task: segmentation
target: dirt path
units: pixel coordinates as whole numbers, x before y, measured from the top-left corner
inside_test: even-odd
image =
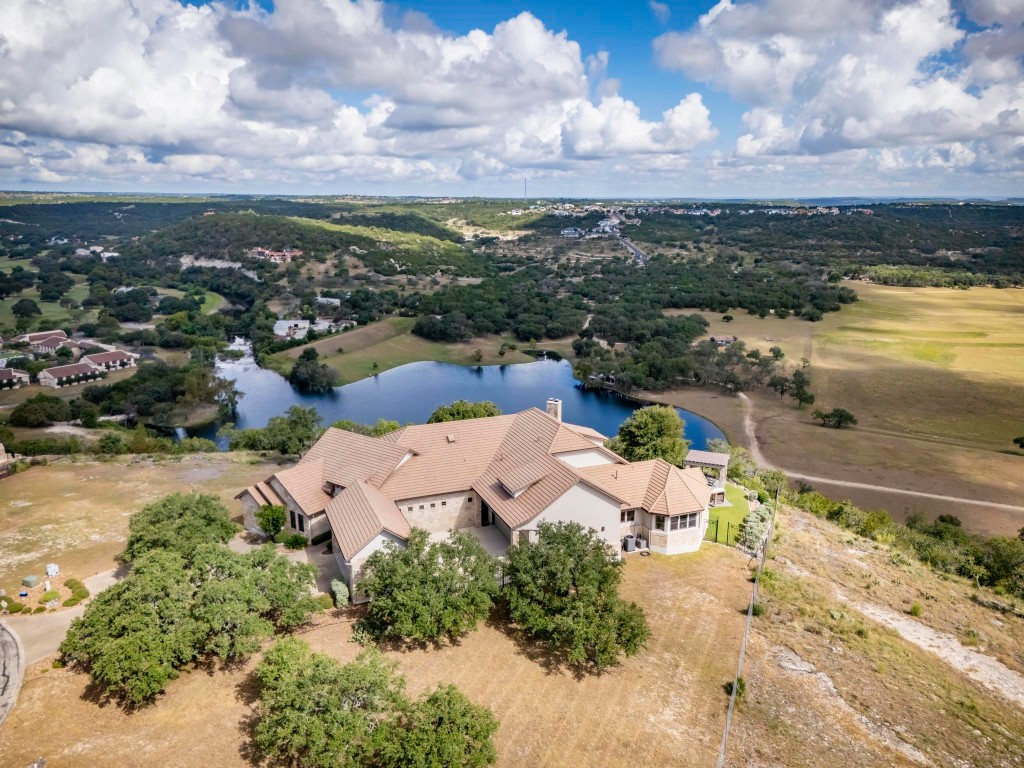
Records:
[[[967,498],[950,496],[899,488],[807,475],[776,466],[766,458],[760,448],[756,433],[756,423],[753,411],[753,404],[749,397],[743,393],[737,393],[744,405],[744,429],[748,439],[752,458],[759,466],[782,469],[788,477],[802,481],[825,483],[853,488],[899,494],[950,502],[974,505],[1024,513],[1024,506],[1019,506]]]

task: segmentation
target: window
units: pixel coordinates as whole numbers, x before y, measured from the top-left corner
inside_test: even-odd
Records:
[[[430,507],[433,508],[437,507],[436,506],[436,504],[434,503],[430,503]]]
[[[298,517],[298,529],[301,533],[305,531],[305,520],[304,516],[300,514]]]
[[[290,513],[290,521],[292,530],[297,528],[296,513],[292,510]]]
[[[471,496],[467,498],[467,502],[470,503],[474,502],[473,501],[473,497]]]
[[[419,505],[419,509],[422,510],[425,508],[423,504]]]
[[[697,527],[699,519],[699,513],[690,513],[692,514],[675,516],[671,517],[670,526],[672,531],[680,530]]]
[[[413,507],[411,506],[410,505],[407,509],[408,512],[412,512],[413,511]]]
[[[442,508],[443,507],[447,505],[447,503],[446,501],[442,501],[441,504]]]
[[[660,515],[656,515],[654,519],[654,528],[657,530],[662,531],[666,530],[665,521],[665,516]]]
[[[635,510],[629,509],[631,510],[625,510],[621,512],[620,519],[620,523],[631,523],[635,521]]]

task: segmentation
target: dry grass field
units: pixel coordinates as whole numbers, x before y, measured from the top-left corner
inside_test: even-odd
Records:
[[[472,700],[492,708],[501,723],[495,738],[499,766],[605,766],[660,765],[705,766],[714,763],[724,722],[726,698],[721,685],[733,674],[750,586],[744,559],[737,551],[711,545],[692,557],[633,557],[626,562],[625,595],[646,607],[654,633],[648,650],[602,676],[578,679],[510,636],[499,624],[484,626],[457,645],[387,654],[397,661],[413,695],[444,682],[457,684]],[[65,669],[49,669],[45,661],[30,667],[18,706],[0,731],[0,752],[6,764],[21,766],[44,754],[52,765],[250,766],[242,726],[252,709],[254,659],[240,668],[192,671],[171,683],[155,705],[129,715],[113,705],[99,706],[87,696],[85,675]],[[350,616],[324,614],[320,625],[301,635],[313,648],[347,662],[360,650],[350,639]],[[61,723],[59,728],[38,727],[45,720]]]
[[[203,454],[163,459],[123,457],[102,462],[89,459],[65,460],[33,468],[0,481],[0,585],[11,594],[24,574],[45,574],[45,563],[58,562],[63,572],[83,579],[116,566],[113,558],[123,549],[130,515],[146,504],[173,492],[194,490],[218,495],[233,511],[240,511],[232,497],[247,485],[270,474],[276,465],[242,454]]]
[[[1024,360],[1024,291],[977,288],[969,290],[888,287],[854,283],[861,300],[815,324],[789,317],[785,320],[737,314],[731,323],[707,312],[711,334],[733,334],[754,348],[782,347],[791,366],[806,358],[811,361],[816,407],[843,407],[857,415],[859,426],[841,431],[823,429],[810,416],[811,409],[799,410],[769,391],[754,394],[758,438],[765,456],[775,464],[810,475],[1018,505],[1024,497],[1024,455],[1013,450],[1012,438],[1024,433],[1024,399],[1020,383]],[[821,489],[868,506],[883,506],[898,515],[917,509],[933,514],[948,512],[960,515],[971,528],[980,532],[1014,534],[1024,522],[1008,511],[933,502],[897,495],[835,487]],[[717,414],[707,413],[737,442],[744,443],[741,402],[734,399]],[[665,400],[686,407],[696,396],[685,391],[666,394]]]

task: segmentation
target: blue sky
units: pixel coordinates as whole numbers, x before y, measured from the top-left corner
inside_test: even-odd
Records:
[[[849,195],[1012,195],[1024,188],[1024,0],[815,0],[727,0],[712,2],[445,2],[425,0],[282,0],[261,3],[164,0],[4,0],[0,5],[0,188],[485,195],[519,194],[525,179],[539,195],[758,197]]]

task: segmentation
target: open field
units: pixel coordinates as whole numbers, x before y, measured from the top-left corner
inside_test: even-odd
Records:
[[[227,301],[226,297],[211,291],[206,291],[201,309],[204,314],[212,314],[218,311]],[[181,298],[185,296],[185,292],[177,289],[159,287],[159,294]]]
[[[64,573],[84,578],[115,566],[113,558],[123,548],[129,515],[146,504],[172,492],[194,490],[218,495],[233,511],[239,511],[232,497],[247,485],[270,474],[276,465],[244,454],[206,454],[160,459],[125,457],[100,462],[91,459],[65,460],[27,470],[0,481],[0,586],[12,591],[24,574],[45,574],[45,563],[57,561]]]
[[[1015,690],[1024,691],[1024,619],[986,609],[972,601],[973,585],[966,580],[941,578],[921,563],[896,556],[888,549],[804,514],[788,511],[779,517],[778,536],[762,591],[765,614],[754,621],[744,673],[747,684],[747,698],[738,708],[730,743],[730,765],[913,766],[1014,766],[1024,761],[1024,698],[1016,697]],[[914,602],[924,605],[919,619],[907,615]]]
[[[456,683],[471,700],[492,708],[501,723],[495,738],[499,766],[615,766],[650,765],[708,766],[714,762],[725,717],[722,685],[734,668],[749,589],[744,559],[734,550],[708,546],[693,557],[634,557],[627,560],[624,595],[645,605],[654,633],[647,651],[604,675],[577,680],[566,671],[546,666],[546,658],[502,632],[500,617],[451,647],[387,653],[397,661],[413,696],[440,683]],[[18,705],[0,732],[0,753],[14,765],[23,765],[43,754],[54,764],[70,766],[121,765],[249,765],[241,725],[252,710],[254,659],[237,669],[192,672],[171,683],[155,705],[129,715],[115,706],[99,706],[87,696],[85,674],[48,668],[45,661],[29,668]],[[324,615],[321,626],[301,635],[313,647],[345,662],[355,657],[360,648],[350,641],[350,616]],[[39,728],[42,717],[61,723],[61,728]]]
[[[307,346],[318,349],[321,361],[341,373],[341,383],[346,384],[409,363],[427,360],[464,365],[487,365],[529,362],[533,359],[520,351],[507,351],[503,357],[497,353],[504,339],[496,335],[457,343],[446,343],[429,341],[412,334],[411,329],[415,323],[415,318],[391,317],[372,324],[300,347],[293,348],[273,356],[269,366],[286,375],[293,363]],[[478,348],[483,354],[478,364],[473,357]],[[344,349],[343,353],[337,353],[338,347]]]
[[[1024,455],[1013,452],[1012,438],[1024,432],[1024,404],[1020,384],[1024,361],[1024,291],[975,288],[968,290],[887,287],[852,283],[862,300],[814,324],[791,317],[784,320],[737,314],[731,323],[707,312],[711,334],[734,334],[753,348],[783,347],[791,367],[803,357],[810,359],[815,407],[843,407],[857,415],[859,426],[846,430],[823,429],[810,415],[814,408],[799,410],[769,391],[752,394],[760,446],[769,461],[804,474],[1019,505],[1024,497]],[[836,488],[822,489],[868,506],[884,506],[899,517],[912,510],[958,514],[973,531],[1014,535],[1024,522],[1011,512]],[[729,409],[716,420],[734,442],[744,443],[740,402],[732,397]],[[693,396],[684,389],[659,398],[682,406]]]

